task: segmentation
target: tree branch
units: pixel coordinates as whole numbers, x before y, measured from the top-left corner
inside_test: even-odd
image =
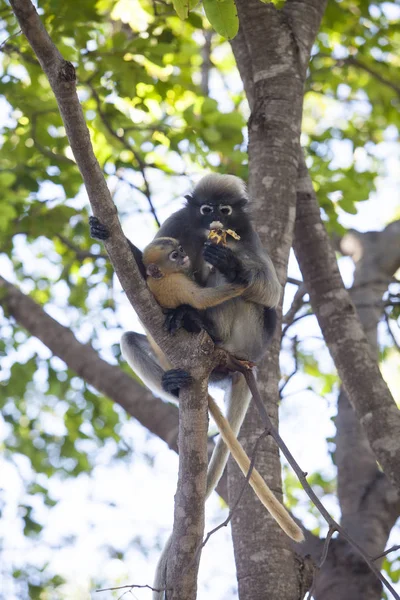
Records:
[[[297,202],[297,212],[294,249],[309,293],[312,306],[340,376],[374,453],[391,482],[400,490],[400,471],[398,467],[400,459],[400,413],[380,373],[377,361],[373,358],[371,350],[354,307],[341,279],[336,260],[327,232],[321,220],[319,208],[303,156],[301,152],[298,183]]]
[[[178,413],[177,408],[158,399],[149,392],[131,377],[123,372],[119,367],[111,365],[99,357],[96,351],[90,345],[80,343],[75,337],[69,328],[63,326],[45,312],[41,307],[12,284],[0,276],[0,303],[11,316],[32,335],[36,337],[83,379],[99,391],[122,407],[145,427],[166,442],[171,449],[177,451]]]
[[[351,65],[355,67],[365,71],[380,83],[388,87],[393,91],[400,97],[400,85],[389,79],[385,77],[380,73],[364,63],[355,57],[351,56],[343,59],[333,59],[339,66],[345,64]],[[379,68],[379,63],[376,64],[377,68]]]
[[[210,71],[213,65],[211,59],[211,46],[213,35],[213,29],[203,30],[204,39],[204,43],[202,47],[201,54],[202,58],[201,71],[201,85],[200,83],[201,90],[204,96],[209,96],[209,83]]]
[[[364,431],[350,403],[346,391],[341,389],[338,400],[338,411],[335,423],[337,427],[335,461],[337,466],[338,494],[342,517],[340,522],[357,540],[370,556],[382,556],[390,531],[398,516],[400,508],[400,496],[379,468]],[[377,327],[385,307],[382,298],[390,283],[394,272],[400,265],[400,246],[398,226],[394,222],[383,231],[362,233],[355,231],[348,232],[341,240],[339,249],[345,254],[350,255],[355,263],[354,282],[350,291],[368,341],[376,357],[378,356],[378,344]],[[370,598],[378,598],[379,590],[374,591],[374,582],[370,572],[363,569],[359,559],[351,547],[342,547],[339,552],[333,546],[317,584],[317,597],[323,597],[333,582],[337,597],[344,588],[354,600],[367,600],[366,589]]]
[[[292,242],[295,216],[296,184],[305,70],[300,58],[299,44],[294,36],[289,17],[269,3],[264,3],[257,0],[236,0],[240,24],[239,33],[231,43],[251,110],[248,126],[249,136],[249,192],[254,204],[257,229],[263,244],[268,250],[282,285],[286,279],[288,258]],[[244,510],[239,506],[232,520],[232,533],[236,558],[239,595],[247,598],[276,597],[285,593],[287,597],[300,597],[300,583],[306,570],[291,550],[290,545],[265,512],[261,512],[249,496]],[[269,415],[276,425],[278,421],[279,348],[280,342],[279,335],[281,312],[279,307],[277,333],[263,361],[259,380]],[[281,466],[277,446],[269,438],[260,450],[256,465],[277,495],[281,493]],[[260,418],[251,405],[239,434],[246,449],[251,448],[260,433]],[[230,494],[236,496],[240,483],[238,470],[232,464],[228,466],[228,479]],[[276,563],[280,565],[279,571],[274,567]],[[269,539],[268,548],[264,540]]]
[[[286,16],[298,48],[300,61],[304,72],[307,68],[309,61],[311,49],[318,31],[326,6],[328,0],[287,0],[281,12]]]

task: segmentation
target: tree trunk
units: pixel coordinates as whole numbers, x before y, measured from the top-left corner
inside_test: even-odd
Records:
[[[390,532],[400,512],[400,499],[398,493],[378,467],[375,456],[343,388],[339,396],[336,423],[337,428],[335,457],[338,471],[338,494],[342,516],[342,525],[372,557],[383,553]],[[394,273],[400,266],[400,220],[388,226],[384,231],[366,233],[350,232],[341,240],[340,248],[344,254],[350,255],[355,263],[354,281],[351,294],[372,351],[377,356],[378,350],[377,327],[383,312],[382,298]],[[332,542],[327,560],[317,580],[315,596],[317,600],[381,600],[381,584],[347,543],[339,539]],[[377,564],[383,563],[381,558]]]
[[[255,206],[256,228],[270,254],[282,284],[286,281],[287,264],[293,237],[295,214],[299,142],[302,112],[304,80],[311,48],[326,2],[287,2],[284,10],[278,12],[272,4],[264,4],[257,0],[238,0],[237,5],[240,23],[240,31],[232,46],[251,109],[249,124],[249,192]],[[287,538],[252,494],[247,492],[246,498],[235,511],[232,521],[232,529],[240,600],[280,599],[294,600],[301,597],[304,591],[303,570]],[[277,334],[259,371],[259,386],[274,426],[278,425],[278,394],[280,337],[278,325]],[[270,438],[262,442],[257,452],[256,465],[278,497],[282,498],[281,468],[278,449]],[[258,415],[251,406],[240,433],[242,443],[250,454],[263,429]],[[228,485],[230,504],[234,502],[243,484],[243,478],[231,462],[228,471]]]

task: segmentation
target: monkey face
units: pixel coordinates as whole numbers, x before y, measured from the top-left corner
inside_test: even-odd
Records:
[[[195,222],[199,229],[210,230],[212,223],[218,222],[221,229],[231,229],[235,231],[242,228],[244,220],[247,222],[248,217],[244,210],[245,200],[241,203],[240,201],[233,199],[227,199],[222,202],[217,198],[213,198],[200,202],[193,199],[189,200],[188,205],[190,213],[191,222]]]
[[[163,273],[172,273],[182,271],[187,272],[190,267],[190,262],[189,258],[177,239],[168,237],[161,237],[159,238],[155,238],[145,249],[143,253],[143,262],[146,268],[151,264],[155,265]]]
[[[168,255],[168,260],[173,270],[188,271],[190,267],[190,260],[188,256],[183,249],[181,245],[177,245]]]

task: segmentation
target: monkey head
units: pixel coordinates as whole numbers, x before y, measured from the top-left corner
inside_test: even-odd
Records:
[[[143,261],[147,275],[155,279],[159,279],[168,274],[180,272],[186,273],[190,267],[190,260],[177,239],[166,237],[159,237],[154,240],[144,249],[143,256]]]
[[[245,207],[248,201],[247,191],[244,183],[240,178],[230,175],[211,174],[202,178],[198,184],[196,185],[192,194],[187,196],[187,207],[190,214],[190,219],[199,229],[210,230],[212,222],[219,222],[224,230],[230,229],[239,233],[243,227],[247,225],[248,221],[248,216],[245,211]]]

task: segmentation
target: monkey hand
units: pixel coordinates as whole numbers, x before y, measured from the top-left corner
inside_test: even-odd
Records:
[[[192,378],[189,373],[188,373],[182,369],[172,369],[165,372],[162,377],[161,383],[163,390],[172,395],[178,398],[180,389],[188,385],[192,382]]]
[[[190,333],[199,333],[203,328],[203,320],[198,310],[187,304],[183,304],[174,309],[164,310],[166,317],[164,325],[170,334],[174,335],[181,326]]]
[[[108,239],[109,235],[109,231],[107,227],[102,224],[98,218],[94,216],[90,216],[89,219],[90,234],[92,238],[99,240],[104,240]]]
[[[230,248],[225,247],[206,242],[203,249],[203,257],[205,261],[215,267],[226,279],[228,283],[233,283],[246,286],[250,283],[248,277],[240,261],[232,251]]]

